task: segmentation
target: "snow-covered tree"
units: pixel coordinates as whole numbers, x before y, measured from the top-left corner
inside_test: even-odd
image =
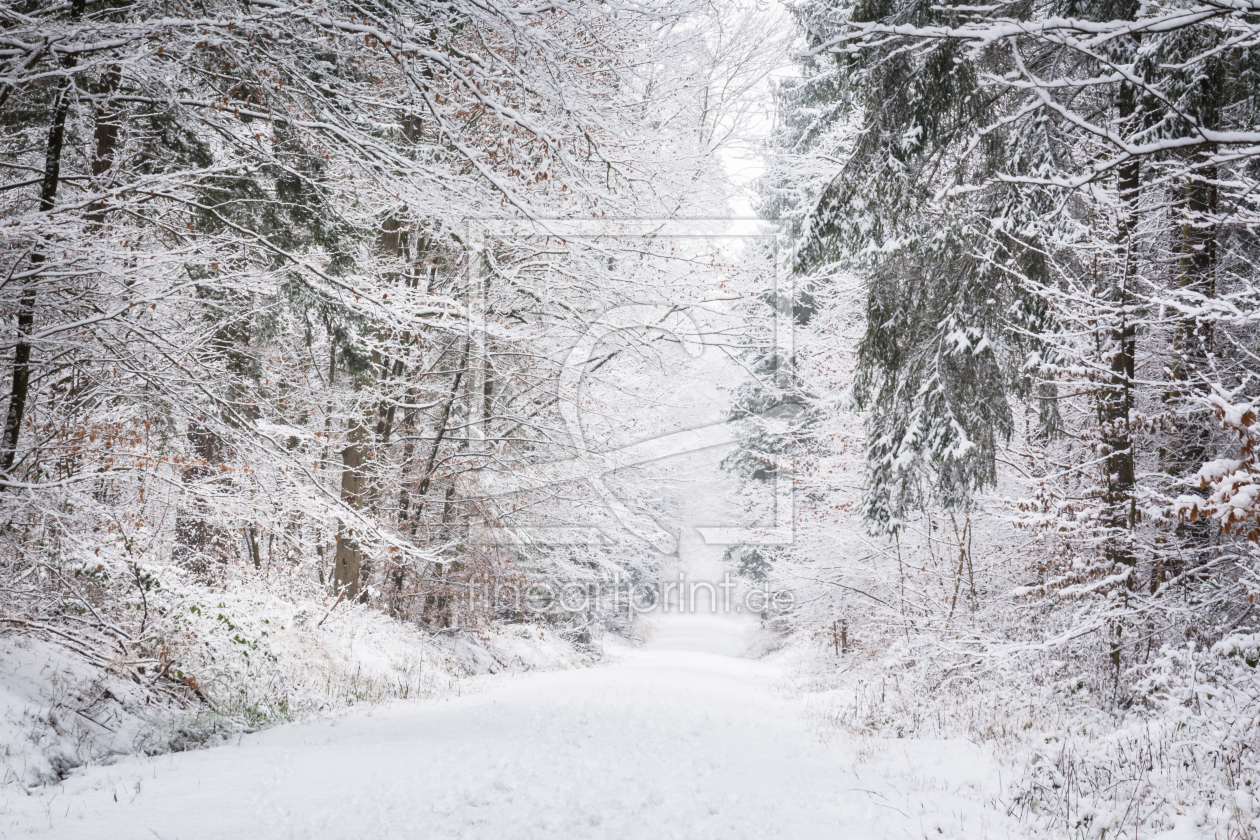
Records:
[[[509,525],[512,512],[469,492],[465,477],[511,452],[554,461],[571,449],[557,397],[558,352],[605,310],[635,298],[645,280],[630,250],[548,232],[549,221],[710,215],[727,197],[716,156],[724,141],[697,128],[726,124],[740,97],[707,107],[695,76],[715,11],[708,7],[567,3],[342,4],[250,1],[208,3],[6,3],[0,59],[0,167],[6,199],[0,245],[6,332],[5,429],[0,446],[5,563],[40,580],[21,610],[52,616],[85,610],[88,623],[137,650],[155,645],[153,624],[131,625],[115,611],[148,592],[137,581],[178,579],[200,587],[256,579],[298,598],[331,590],[333,599],[361,599],[434,627],[494,618],[501,605],[467,598],[470,582],[580,579],[586,562],[548,548],[483,545],[469,535],[481,519]],[[471,242],[472,220],[537,221],[541,235]],[[85,592],[69,582],[87,569]]]

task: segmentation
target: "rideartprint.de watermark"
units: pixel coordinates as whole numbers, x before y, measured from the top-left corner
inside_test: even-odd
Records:
[[[789,590],[776,590],[764,585],[752,586],[725,573],[720,581],[693,579],[681,572],[654,583],[632,582],[617,577],[599,581],[555,583],[546,581],[521,585],[499,582],[491,584],[475,579],[453,591],[455,601],[470,614],[493,612],[542,615],[589,614],[610,610],[614,613],[631,617],[652,614],[708,614],[768,616],[785,613],[794,606],[794,594]]]

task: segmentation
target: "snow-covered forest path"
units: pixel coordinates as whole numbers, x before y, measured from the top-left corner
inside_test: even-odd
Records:
[[[775,665],[742,657],[749,625],[739,618],[705,614],[657,616],[651,641],[639,649],[621,649],[608,663],[582,670],[475,678],[473,693],[355,713],[341,718],[279,727],[218,748],[151,758],[134,758],[74,773],[62,785],[10,802],[0,822],[0,835],[173,840],[240,838],[639,838],[966,838],[970,840],[1015,836],[1005,816],[980,804],[996,783],[993,766],[969,745],[894,741],[875,754],[861,753],[842,735],[822,739],[806,713],[804,701],[782,690],[782,675]]]

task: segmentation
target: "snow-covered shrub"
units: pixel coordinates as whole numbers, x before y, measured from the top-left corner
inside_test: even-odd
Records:
[[[0,573],[19,583],[1,611],[0,726],[6,746],[4,783],[30,785],[60,777],[77,766],[129,752],[157,753],[207,746],[239,733],[317,713],[335,712],[358,704],[432,696],[466,675],[504,670],[571,666],[585,661],[562,636],[527,626],[448,631],[437,636],[413,623],[396,620],[373,606],[331,598],[310,579],[259,575],[252,565],[224,566],[219,585],[210,585],[178,567],[150,565],[107,550],[86,564],[28,551],[20,560],[0,564]],[[24,591],[19,587],[34,578],[41,583]]]
[[[1023,810],[1031,823],[1052,834],[1057,828],[1075,837],[1099,838],[1121,836],[1131,831],[1151,836],[1183,826],[1220,838],[1251,838],[1260,830],[1260,770],[1255,753],[1260,741],[1256,726],[1260,719],[1260,677],[1255,673],[1259,640],[1254,633],[1227,638],[1207,651],[1188,646],[1162,649],[1137,684],[1140,700],[1127,710],[1089,716],[1060,707],[1046,720],[1051,727],[1025,748],[1025,769],[1013,788],[1012,806]]]

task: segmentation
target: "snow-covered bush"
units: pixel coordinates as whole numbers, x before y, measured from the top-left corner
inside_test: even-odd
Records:
[[[42,576],[44,583],[6,601],[0,617],[0,646],[5,650],[0,675],[0,729],[5,735],[4,783],[31,785],[60,776],[82,764],[133,752],[157,753],[212,745],[241,732],[320,713],[336,712],[360,704],[434,696],[470,674],[544,667],[568,667],[591,660],[558,634],[548,635],[529,625],[451,629],[437,636],[424,628],[390,617],[374,606],[332,598],[316,582],[259,578],[250,565],[230,570],[222,584],[210,586],[180,568],[125,562],[105,551],[98,562],[65,566],[47,560],[41,567],[0,564],[6,578],[20,582]]]

